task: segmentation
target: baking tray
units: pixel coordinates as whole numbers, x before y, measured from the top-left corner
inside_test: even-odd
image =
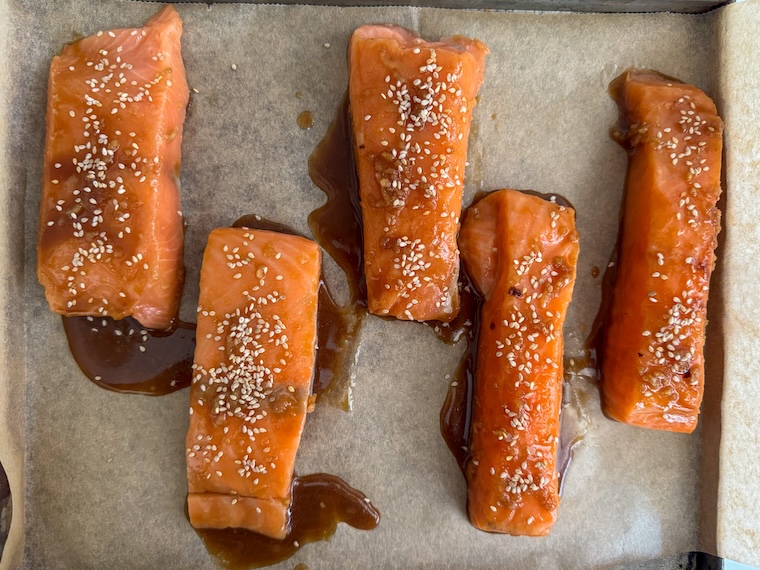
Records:
[[[349,0],[325,1],[313,0],[309,1],[285,0],[277,4],[290,5],[340,6],[347,7],[406,6],[477,10],[564,11],[582,13],[640,13],[645,12],[703,13],[724,5],[729,4],[733,0],[411,0]],[[269,3],[261,0],[212,0],[212,3]]]
[[[579,350],[598,303],[600,286],[590,275],[591,266],[603,267],[616,234],[616,210],[623,183],[626,156],[606,136],[616,112],[605,92],[607,82],[628,65],[651,66],[699,85],[715,97],[727,122],[725,224],[711,296],[706,392],[700,429],[692,437],[653,433],[612,423],[601,416],[594,387],[572,379],[587,399],[581,411],[588,414],[589,432],[571,467],[557,526],[550,538],[537,540],[487,536],[470,528],[464,515],[464,483],[438,432],[438,412],[462,346],[446,347],[421,325],[366,319],[356,373],[355,410],[350,414],[321,405],[309,419],[297,466],[299,472],[333,471],[368,494],[384,514],[379,529],[367,534],[342,526],[331,542],[309,545],[282,566],[351,567],[672,568],[719,564],[712,556],[680,553],[696,549],[760,565],[758,539],[760,462],[747,452],[758,447],[760,383],[751,377],[759,304],[743,293],[760,275],[745,260],[758,251],[753,184],[758,170],[750,142],[760,137],[750,117],[760,96],[752,55],[760,53],[758,1],[732,4],[710,1],[656,2],[449,1],[414,4],[466,10],[376,6],[381,2],[316,3],[312,5],[178,5],[186,24],[183,51],[193,94],[183,146],[183,207],[188,221],[184,318],[192,319],[200,256],[208,231],[253,211],[307,232],[306,217],[323,199],[306,174],[306,160],[331,121],[345,87],[345,45],[352,28],[364,23],[390,20],[432,38],[457,32],[485,39],[492,48],[471,144],[465,203],[478,191],[508,186],[565,193],[577,206],[582,250],[575,299],[567,328],[569,352]],[[3,252],[0,334],[0,458],[8,472],[15,505],[2,568],[183,568],[215,566],[184,518],[184,440],[187,393],[155,398],[107,393],[86,381],[68,354],[59,319],[48,312],[34,274],[36,218],[39,204],[47,64],[72,34],[141,24],[159,5],[125,1],[0,0],[0,216],[0,246]],[[341,273],[327,260],[327,279],[345,299]],[[294,121],[303,109],[313,112],[314,128],[301,132]],[[628,12],[632,14],[544,14],[504,10]],[[552,123],[550,114],[562,112],[562,121]],[[292,28],[303,32],[283,43]]]

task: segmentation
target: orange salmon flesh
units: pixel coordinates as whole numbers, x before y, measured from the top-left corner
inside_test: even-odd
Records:
[[[189,95],[180,48],[182,21],[170,5],[149,20],[143,28],[106,31],[67,45],[51,62],[48,88],[47,129],[38,246],[38,276],[52,311],[65,315],[109,316],[118,319],[131,315],[147,328],[166,329],[177,315],[183,280],[183,226],[178,181],[183,123]]]
[[[484,77],[484,61],[488,50],[482,42],[461,37],[429,42],[402,28],[391,26],[363,26],[353,33],[349,46],[349,101],[359,182],[364,234],[364,261],[369,311],[406,320],[452,320],[459,310],[458,276],[459,256],[457,243],[469,130],[476,96]]]
[[[563,326],[574,286],[579,246],[573,210],[542,199],[513,190],[500,190],[485,197],[466,211],[460,239],[463,260],[475,286],[484,296],[478,345],[470,438],[470,454],[465,471],[468,487],[467,511],[472,525],[484,531],[517,535],[541,536],[549,532],[556,519],[559,503],[557,461],[563,376]]]
[[[316,349],[318,292],[321,264],[320,248],[313,242],[302,237],[242,228],[215,229],[209,237],[202,264],[193,380],[190,391],[190,424],[186,444],[189,489],[188,507],[191,524],[197,528],[242,527],[275,538],[285,538],[289,528],[289,511],[294,464],[308,408]]]
[[[697,88],[646,70],[632,70],[615,80],[610,88],[621,110],[621,143],[628,148],[629,159],[616,278],[612,291],[602,355],[602,403],[604,412],[613,419],[635,426],[678,432],[691,433],[697,425],[704,384],[704,344],[709,283],[714,264],[721,215],[716,206],[721,193],[720,182],[723,124],[711,99]]]

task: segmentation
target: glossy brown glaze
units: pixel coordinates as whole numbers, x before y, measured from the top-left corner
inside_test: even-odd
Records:
[[[590,272],[593,279],[594,278],[595,279],[599,277],[600,273],[600,267],[593,265]]]
[[[113,391],[158,396],[167,394],[189,386],[191,379],[191,369],[195,347],[195,324],[178,322],[166,331],[147,330],[131,317],[120,320],[92,317],[62,317],[64,328],[72,355],[83,372],[90,380],[102,387]]]
[[[313,125],[313,116],[311,112],[307,110],[302,112],[298,115],[296,120],[297,124],[302,130],[306,130],[310,129]]]
[[[531,190],[521,190],[522,193],[530,195],[539,197],[545,200],[550,202],[555,203],[566,208],[569,208],[575,211],[575,208],[569,200],[563,196],[555,193],[543,193]]]
[[[345,95],[328,130],[311,155],[308,162],[309,174],[313,183],[325,193],[327,201],[308,216],[308,223],[316,240],[342,269],[346,276],[350,298],[347,306],[340,306],[333,300],[324,284],[320,292],[320,329],[317,367],[321,376],[315,380],[315,392],[320,389],[324,398],[346,410],[351,408],[350,375],[351,359],[355,353],[358,332],[367,311],[366,286],[363,265],[363,229],[360,209],[358,180],[355,169],[347,95]]]
[[[463,473],[468,457],[468,445],[472,406],[472,398],[477,357],[477,343],[481,316],[482,298],[475,290],[465,272],[462,270],[460,286],[461,304],[459,313],[455,320],[445,326],[437,325],[434,329],[439,338],[448,344],[453,344],[461,338],[465,339],[466,345],[465,350],[452,377],[446,397],[440,412],[440,429],[444,440]]]
[[[590,355],[585,367],[593,367],[596,371],[596,381],[600,384],[602,383],[601,372],[601,368],[604,355],[604,342],[606,331],[606,323],[612,300],[612,293],[617,275],[617,243],[602,277],[601,292],[601,300],[599,308],[592,325],[591,330],[584,344],[585,351]]]
[[[307,543],[329,539],[336,531],[338,523],[343,522],[357,529],[370,530],[376,527],[380,520],[380,513],[364,495],[336,476],[325,474],[314,474],[295,478],[293,486],[293,499],[291,507],[291,527],[286,539],[277,540],[243,529],[196,529],[207,549],[223,567],[235,570],[264,567],[288,559]]]
[[[312,392],[319,397],[320,401],[324,401],[348,411],[350,407],[350,359],[355,353],[356,335],[360,321],[353,310],[339,306],[334,300],[323,278],[319,290],[318,329],[318,346]],[[256,215],[246,215],[237,220],[232,226],[272,231],[305,237],[301,233],[286,225],[268,220]]]
[[[256,214],[249,214],[241,217],[232,224],[232,227],[237,228],[257,229],[275,232],[302,237],[306,237],[301,233],[289,226],[288,225],[266,219]]]
[[[351,410],[351,376],[352,360],[356,353],[357,334],[361,320],[351,308],[341,307],[334,300],[324,280],[321,280],[319,291],[318,326],[318,344],[312,393],[317,395],[320,401],[325,401],[346,411]]]
[[[348,110],[348,99],[345,95],[326,134],[309,158],[309,174],[314,184],[327,195],[326,203],[309,215],[308,223],[316,240],[346,273],[352,304],[359,319],[366,311],[366,287],[363,265],[363,235],[358,182],[355,167]]]

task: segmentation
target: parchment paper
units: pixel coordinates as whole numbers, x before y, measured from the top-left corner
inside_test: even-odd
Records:
[[[717,282],[745,279],[743,229],[758,236],[745,205],[756,206],[745,153],[758,154],[730,137],[748,117],[750,93],[720,97],[748,67],[725,65],[760,53],[760,45],[743,40],[757,31],[742,15],[758,18],[758,3],[752,2],[704,15],[602,15],[470,12],[430,9],[178,4],[185,26],[183,52],[192,94],[183,143],[182,200],[187,221],[184,319],[194,318],[199,265],[207,233],[250,212],[309,232],[305,217],[324,200],[307,176],[307,157],[328,127],[346,86],[346,42],[353,28],[365,23],[387,22],[406,26],[431,39],[458,33],[483,39],[492,50],[474,121],[466,184],[466,202],[476,191],[512,187],[564,194],[576,207],[581,246],[577,286],[565,329],[568,355],[578,352],[597,311],[601,279],[591,277],[592,265],[604,269],[615,239],[626,164],[625,153],[607,136],[617,112],[606,92],[608,82],[628,66],[647,66],[696,84],[730,107],[727,154],[732,195],[727,217],[730,254]],[[746,296],[711,348],[719,353],[706,380],[719,388],[701,421],[702,433],[686,436],[634,429],[603,418],[595,389],[581,379],[572,380],[589,430],[571,465],[556,526],[549,537],[538,539],[488,535],[472,528],[465,519],[465,484],[439,433],[438,413],[463,346],[445,346],[423,325],[367,318],[363,328],[352,414],[321,405],[309,418],[297,461],[298,473],[333,472],[366,493],[383,513],[379,528],[365,533],[342,525],[331,541],[308,545],[281,567],[303,562],[310,568],[615,568],[706,546],[747,562],[757,562],[758,539],[757,494],[735,506],[757,480],[757,433],[758,383],[747,346],[756,345],[757,328],[748,321],[760,305]],[[0,182],[2,186],[0,244],[6,260],[0,267],[3,314],[0,323],[0,456],[13,486],[14,518],[2,568],[213,568],[215,564],[185,518],[184,438],[187,426],[187,392],[156,398],[115,394],[96,387],[83,376],[69,354],[59,317],[49,312],[35,277],[35,246],[43,148],[47,71],[50,59],[76,33],[140,24],[159,8],[157,4],[110,0],[0,0]],[[721,504],[715,517],[723,346],[727,370],[741,369],[741,389],[726,381],[722,420],[746,465],[732,462],[738,451],[721,454]],[[739,320],[753,327],[743,348],[747,361],[735,361],[731,340]],[[346,298],[340,271],[328,260],[328,280]],[[301,131],[295,117],[304,109],[313,112],[314,128]],[[729,539],[741,520],[747,533]],[[739,417],[729,407],[744,398]],[[733,231],[733,215],[746,224]],[[753,417],[754,430],[739,423]],[[707,335],[723,329],[712,322]]]

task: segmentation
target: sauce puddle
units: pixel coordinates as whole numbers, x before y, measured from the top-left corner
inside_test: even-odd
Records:
[[[363,229],[359,198],[359,185],[355,170],[348,105],[347,93],[343,99],[329,128],[309,158],[308,167],[311,180],[326,196],[326,202],[309,215],[308,223],[316,240],[340,267],[345,274],[349,290],[349,302],[341,307],[329,296],[326,285],[321,289],[320,310],[324,307],[324,321],[340,323],[335,327],[330,327],[322,334],[320,325],[320,350],[317,357],[319,369],[328,371],[314,383],[326,386],[322,397],[346,410],[351,410],[353,375],[359,329],[367,313],[366,288],[363,265]],[[331,362],[330,366],[323,365],[322,360]]]
[[[477,344],[483,299],[476,290],[463,270],[460,282],[460,311],[456,318],[448,326],[438,325],[433,327],[439,338],[448,344],[455,344],[461,337],[465,339],[466,347],[454,373],[443,405],[440,412],[440,428],[443,438],[463,473],[469,456],[469,432],[470,428],[476,364],[477,360]]]
[[[285,539],[277,540],[243,529],[196,529],[197,534],[202,538],[207,549],[224,567],[234,570],[262,567],[286,560],[295,554],[304,544],[328,539],[335,533],[338,523],[343,522],[357,529],[366,530],[374,529],[380,522],[380,513],[364,495],[336,476],[324,474],[315,474],[295,477],[293,485],[293,501],[291,507],[290,531]]]
[[[308,222],[317,242],[321,245],[343,270],[347,278],[350,295],[350,304],[358,316],[366,314],[366,285],[363,266],[363,231],[358,180],[355,169],[350,120],[348,112],[348,98],[346,93],[326,134],[309,158],[309,174],[314,184],[326,194],[327,201],[309,215]]]
[[[178,321],[169,330],[161,331],[146,329],[131,317],[115,320],[109,317],[62,317],[64,329],[72,355],[84,374],[97,385],[112,391],[157,396],[165,395],[189,386],[192,378],[192,364],[195,347],[195,324]]]

